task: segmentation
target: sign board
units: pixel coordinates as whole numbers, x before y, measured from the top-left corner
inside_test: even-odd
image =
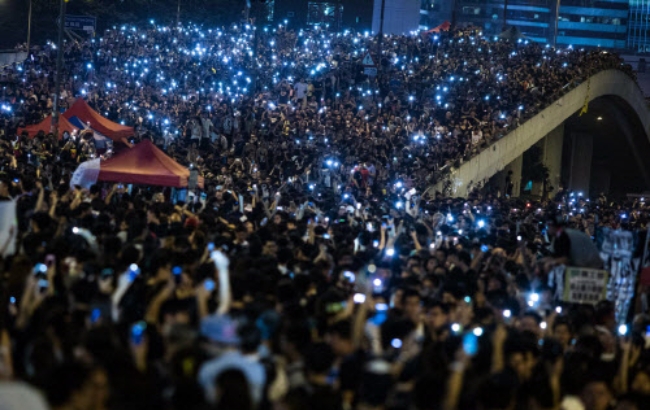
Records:
[[[377,74],[377,68],[375,67],[364,67],[364,74],[370,76],[376,76]]]
[[[371,53],[367,53],[363,59],[362,64],[363,65],[367,67],[374,67],[375,65],[375,64],[370,54]]]
[[[609,273],[604,270],[573,267],[567,267],[564,274],[565,279],[563,301],[568,303],[589,304],[595,304],[600,301],[605,299],[606,295]]]
[[[90,32],[96,32],[96,17],[92,16],[86,16],[70,15],[66,14],[65,17],[64,26],[66,29],[83,31]]]

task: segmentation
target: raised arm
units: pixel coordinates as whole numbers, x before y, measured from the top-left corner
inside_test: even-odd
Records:
[[[229,261],[226,255],[219,251],[212,251],[211,257],[218,271],[219,287],[219,297],[220,295],[219,305],[216,313],[220,315],[226,314],[229,310],[231,302],[231,294],[229,278]]]

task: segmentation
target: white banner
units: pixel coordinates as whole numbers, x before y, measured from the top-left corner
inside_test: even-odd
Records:
[[[609,275],[607,271],[603,270],[574,267],[567,267],[564,274],[565,278],[564,294],[563,301],[568,303],[591,304],[595,304],[602,300],[605,300],[606,293]]]
[[[96,184],[99,175],[100,169],[100,158],[99,158],[88,161],[86,161],[80,164],[73,174],[70,183],[71,189],[78,185],[85,189],[89,189],[92,185]]]

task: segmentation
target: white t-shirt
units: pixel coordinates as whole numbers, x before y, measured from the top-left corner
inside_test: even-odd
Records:
[[[192,120],[190,125],[191,127],[191,139],[201,139],[201,129],[200,125],[196,120]]]
[[[296,98],[299,99],[304,99],[306,95],[307,91],[307,85],[304,83],[300,82],[295,84],[295,88]]]
[[[482,137],[483,136],[481,131],[479,130],[474,130],[476,131],[472,131],[472,144],[476,145],[477,144],[479,143]]]
[[[212,121],[208,118],[201,118],[201,124],[203,129],[203,133],[202,135],[207,138],[208,137],[210,136],[210,129],[213,125]]]

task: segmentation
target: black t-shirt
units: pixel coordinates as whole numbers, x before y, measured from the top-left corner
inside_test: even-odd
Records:
[[[341,362],[339,374],[340,380],[340,391],[352,391],[357,392],[363,374],[366,358],[366,353],[362,350],[359,350],[344,358]]]
[[[310,384],[302,388],[294,389],[290,391],[287,397],[288,402],[295,404],[294,408],[317,410],[343,410],[342,398],[341,394],[328,385],[316,385]]]
[[[569,258],[570,256],[571,246],[570,239],[566,232],[562,231],[556,236],[553,242],[553,257],[560,258],[564,257]]]

